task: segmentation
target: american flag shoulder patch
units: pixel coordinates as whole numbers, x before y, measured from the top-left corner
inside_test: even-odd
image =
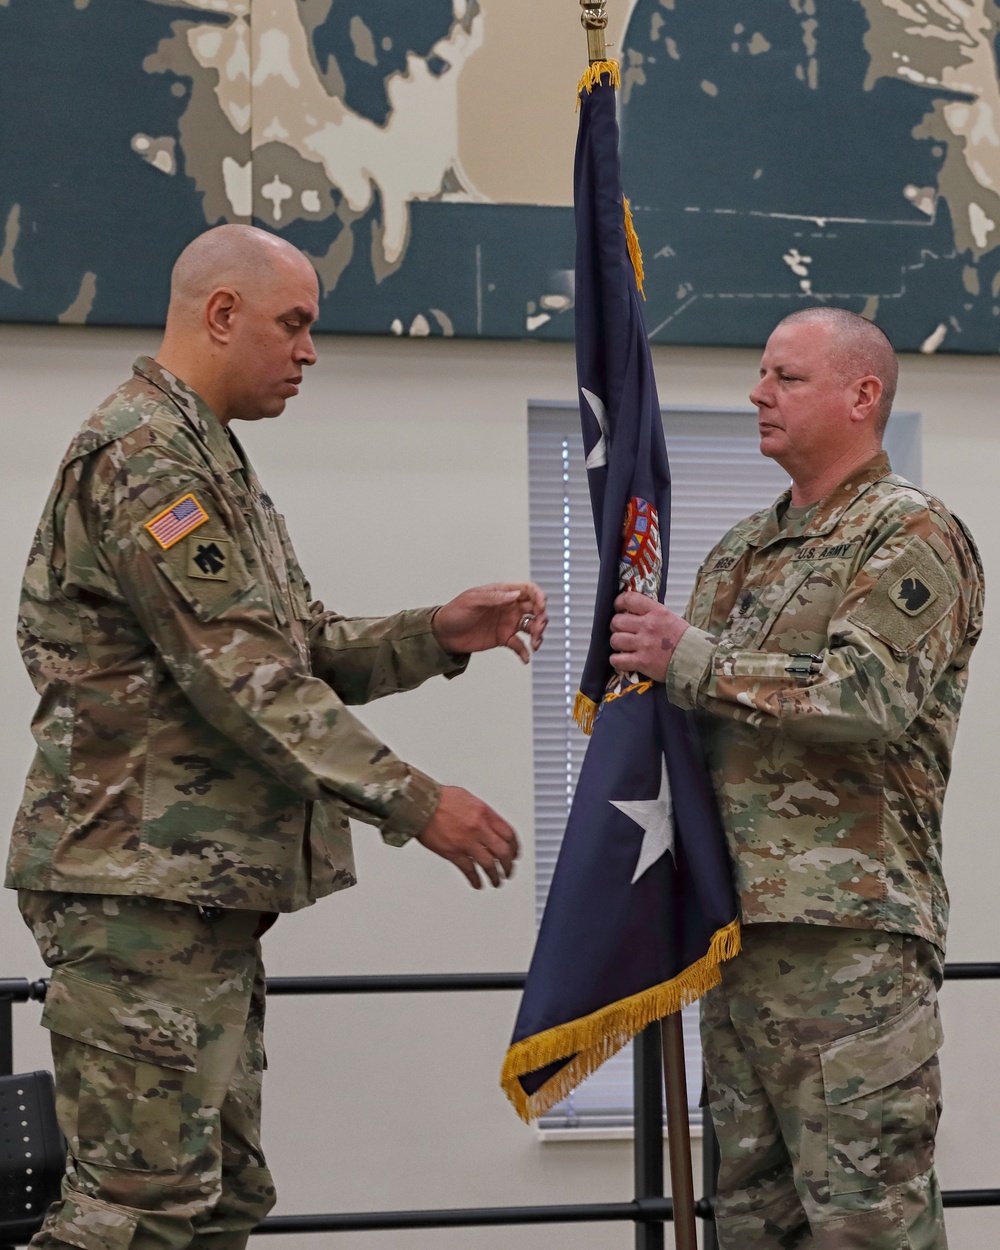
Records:
[[[208,520],[209,516],[192,492],[176,501],[145,524],[144,528],[149,532],[163,550],[167,550]]]

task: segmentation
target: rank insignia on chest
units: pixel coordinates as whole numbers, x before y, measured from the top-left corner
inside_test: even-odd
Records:
[[[936,600],[939,595],[913,570],[891,588],[889,595],[894,605],[909,616],[917,616]]]
[[[159,513],[144,526],[163,550],[168,550],[197,528],[209,520],[209,516],[193,494],[187,494]]]
[[[229,540],[217,538],[206,538],[205,540],[193,539],[189,545],[190,549],[187,570],[188,577],[228,582],[230,563]]]

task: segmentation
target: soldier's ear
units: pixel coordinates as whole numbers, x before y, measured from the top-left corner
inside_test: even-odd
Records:
[[[883,385],[880,379],[874,375],[866,375],[854,383],[854,402],[850,418],[853,422],[862,423],[870,420],[877,415],[883,391]]]
[[[228,343],[232,338],[234,320],[241,304],[241,296],[232,287],[219,287],[212,292],[205,303],[204,320],[206,328],[211,338],[218,343]]]

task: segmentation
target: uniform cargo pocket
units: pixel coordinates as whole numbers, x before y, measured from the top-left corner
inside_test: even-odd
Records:
[[[98,1166],[156,1173],[176,1171],[186,1120],[198,1107],[184,1108],[185,1074],[197,1070],[197,1024],[193,1014],[162,1003],[142,999],[136,992],[98,984],[59,968],[53,974],[41,1023],[51,1030],[61,1112],[70,1131],[71,1151],[82,1161]]]
[[[82,1193],[76,1193],[72,1197],[62,1200],[54,1210],[58,1211],[58,1223],[55,1229],[59,1244],[65,1244],[80,1250],[130,1250],[139,1220],[138,1213],[100,1201]]]
[[[923,998],[896,1017],[864,1031],[835,1041],[821,1050],[824,1095],[828,1110],[827,1159],[830,1193],[845,1194],[900,1183],[930,1168],[940,1108],[940,1080],[937,1055],[943,1037],[936,994]]]

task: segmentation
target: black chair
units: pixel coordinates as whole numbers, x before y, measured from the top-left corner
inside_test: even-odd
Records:
[[[0,1247],[26,1243],[39,1228],[49,1204],[59,1196],[61,1179],[65,1168],[66,1144],[56,1120],[53,1077],[47,1070],[18,1075],[0,1076]]]

